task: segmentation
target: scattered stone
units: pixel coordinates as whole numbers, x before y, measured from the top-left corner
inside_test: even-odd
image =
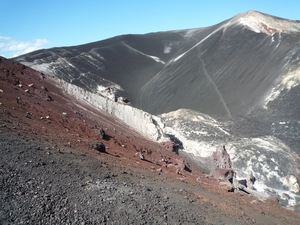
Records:
[[[98,129],[95,129],[96,133],[98,134],[101,139],[104,139],[105,135],[106,135],[104,129],[102,128]]]
[[[210,175],[214,177],[215,179],[222,180],[228,180],[232,179],[234,175],[234,171],[231,169],[215,169],[211,171]]]
[[[43,90],[47,92],[48,92],[48,89],[46,87],[42,85],[41,88]]]
[[[66,117],[68,117],[68,114],[65,112],[61,113]]]
[[[105,174],[103,178],[106,179],[112,178],[111,177],[109,173],[108,173],[106,174]]]
[[[124,104],[129,104],[130,102],[127,98],[123,97],[117,97],[117,100],[115,100],[119,103]]]
[[[179,146],[174,143],[175,142],[169,141],[164,141],[166,142],[162,142],[161,145],[166,149],[173,152],[177,152],[176,151],[178,147]]]
[[[28,87],[33,87],[34,84],[28,84]]]
[[[89,143],[90,147],[91,147],[96,150],[100,152],[106,152],[106,150],[105,145],[101,142],[91,142]]]
[[[221,181],[219,184],[221,188],[229,192],[232,192],[234,189],[233,184],[228,181]]]
[[[26,112],[25,115],[25,117],[30,119],[31,117],[31,113],[30,112]]]
[[[46,101],[53,101],[52,97],[49,95],[46,96]]]
[[[199,183],[202,183],[202,179],[199,177],[195,180]]]
[[[145,160],[145,157],[143,153],[141,152],[138,153],[141,160]]]
[[[179,174],[180,174],[185,170],[190,172],[190,170],[185,160],[184,160],[180,158],[181,159],[176,159],[176,164],[175,162],[176,169],[176,173]]]

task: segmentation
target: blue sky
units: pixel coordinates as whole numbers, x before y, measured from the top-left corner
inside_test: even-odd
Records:
[[[0,19],[1,23],[0,30],[0,55],[8,58],[42,48],[47,48],[78,45],[101,40],[123,34],[142,34],[152,32],[191,28],[204,27],[216,24],[230,18],[239,13],[251,10],[256,10],[276,16],[294,20],[300,20],[300,0],[204,0],[94,0],[0,0]]]

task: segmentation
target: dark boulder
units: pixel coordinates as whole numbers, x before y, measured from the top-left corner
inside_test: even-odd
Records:
[[[101,139],[104,139],[106,134],[105,133],[104,129],[102,128],[98,129],[95,129],[96,133],[98,134]]]
[[[90,147],[91,147],[96,150],[100,152],[106,152],[106,148],[104,144],[101,142],[91,142],[89,143]]]

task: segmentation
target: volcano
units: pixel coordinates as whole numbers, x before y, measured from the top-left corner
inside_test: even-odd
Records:
[[[298,205],[300,200],[298,181],[300,177],[299,167],[300,159],[299,145],[300,119],[299,113],[300,109],[300,22],[280,18],[255,11],[248,11],[210,27],[152,33],[141,35],[123,35],[100,41],[77,46],[56,48],[40,50],[17,57],[13,59],[42,73],[47,77],[56,80],[61,88],[79,100],[116,116],[141,134],[156,141],[161,141],[168,136],[179,148],[179,153],[184,155],[199,168],[205,169],[209,166],[204,159],[212,155],[218,145],[226,146],[234,168],[240,178],[245,178],[248,171],[252,171],[256,177],[255,190],[269,194],[276,193],[285,205]],[[291,176],[296,180],[292,185],[288,181]]]
[[[289,21],[253,11],[248,11],[214,26],[203,28],[153,33],[142,35],[124,35],[101,41],[78,46],[55,48],[47,50],[41,50],[15,58],[17,61],[81,87],[94,93],[99,91],[99,85],[116,87],[120,93],[130,99],[133,106],[155,115],[161,114],[183,108],[192,109],[209,115],[229,118],[236,115],[245,115],[251,112],[254,108],[268,104],[278,91],[288,90],[297,83],[297,71],[299,63],[299,40],[300,22]]]

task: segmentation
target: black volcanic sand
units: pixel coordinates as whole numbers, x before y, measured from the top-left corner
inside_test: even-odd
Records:
[[[244,224],[244,222],[233,219],[225,214],[213,209],[213,205],[208,202],[199,204],[197,199],[189,194],[186,184],[178,180],[169,180],[165,182],[158,180],[153,182],[148,175],[134,171],[115,168],[88,155],[84,155],[75,149],[59,149],[53,145],[37,143],[23,137],[5,131],[0,133],[1,152],[0,167],[0,199],[0,224],[216,224],[222,221],[227,221],[227,224]]]
[[[237,205],[235,210],[231,207],[229,211],[221,210],[222,206],[226,208],[226,202],[222,200],[221,193],[214,193],[218,206],[208,196],[208,191],[200,186],[188,184],[179,179],[167,177],[163,175],[159,176],[148,171],[114,165],[106,154],[101,154],[101,161],[96,158],[97,153],[83,154],[80,150],[68,148],[60,149],[55,145],[50,143],[40,143],[29,138],[13,133],[5,128],[1,128],[0,139],[1,156],[0,161],[0,224],[255,224],[258,219],[265,224],[276,224],[275,219],[271,215],[267,216],[258,211],[256,215]],[[195,191],[202,194],[195,195]],[[293,224],[291,219],[289,224]]]

